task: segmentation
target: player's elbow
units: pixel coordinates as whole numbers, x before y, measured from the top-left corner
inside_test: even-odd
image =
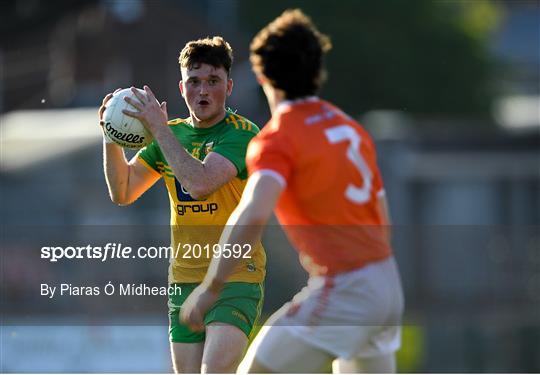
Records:
[[[132,202],[129,202],[126,200],[119,197],[111,196],[111,201],[115,204],[119,206],[126,206],[130,204]]]
[[[207,196],[197,191],[192,191],[191,193],[190,191],[190,196],[195,200],[202,200]]]
[[[113,203],[119,206],[126,206],[131,204],[135,199],[129,199],[131,198],[124,194],[119,194],[115,192],[110,192],[110,198]]]
[[[190,190],[189,188],[189,193],[192,198],[196,200],[202,200],[208,197],[208,196],[213,192],[207,188],[203,186],[193,186]]]

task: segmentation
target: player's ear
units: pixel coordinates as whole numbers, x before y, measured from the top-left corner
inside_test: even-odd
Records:
[[[227,96],[230,96],[232,93],[233,85],[233,81],[230,77],[227,81]]]
[[[181,93],[182,97],[184,97],[183,81],[181,79],[178,84],[180,93]]]

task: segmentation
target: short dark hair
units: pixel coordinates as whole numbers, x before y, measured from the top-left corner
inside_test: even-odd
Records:
[[[190,69],[197,68],[198,65],[203,64],[208,64],[216,68],[223,67],[229,76],[233,60],[233,51],[230,45],[222,37],[214,36],[188,42],[180,53],[179,60],[180,67]]]
[[[329,37],[319,32],[309,17],[304,14],[300,9],[286,10],[286,11],[260,31],[254,38],[250,47],[250,59],[254,70],[257,75],[261,74],[268,79],[273,86],[284,91],[287,99],[292,99],[316,94],[324,80],[323,57],[332,47]]]

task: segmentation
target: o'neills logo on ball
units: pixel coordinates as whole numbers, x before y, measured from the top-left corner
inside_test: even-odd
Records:
[[[108,134],[115,138],[115,139],[127,142],[136,143],[140,143],[141,145],[144,141],[145,137],[136,134],[128,133],[124,133],[120,132],[112,127],[110,122],[106,122],[105,124],[105,128]]]

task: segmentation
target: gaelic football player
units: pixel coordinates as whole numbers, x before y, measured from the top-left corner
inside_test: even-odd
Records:
[[[251,44],[251,61],[257,77],[267,97],[272,114],[270,121],[249,145],[247,159],[250,176],[239,205],[230,217],[221,239],[221,244],[257,243],[262,228],[274,210],[287,235],[300,254],[301,262],[310,275],[308,284],[296,297],[273,315],[255,339],[239,369],[254,372],[316,373],[333,363],[335,372],[392,372],[396,371],[394,354],[400,345],[400,323],[403,307],[403,297],[400,279],[390,245],[387,229],[389,223],[383,186],[377,165],[374,144],[367,132],[355,121],[332,104],[315,96],[323,79],[322,58],[331,47],[328,37],[319,32],[309,18],[298,9],[285,12],[256,35]],[[202,328],[206,311],[212,306],[237,264],[237,259],[213,259],[204,281],[191,295],[182,307],[182,319],[196,330]]]
[[[126,160],[123,150],[115,144],[104,142],[104,169],[111,200],[124,206],[133,202],[162,177],[165,182],[170,200],[172,248],[182,250],[171,260],[168,283],[181,285],[182,295],[171,295],[168,302],[170,323],[169,332],[174,370],[178,372],[230,372],[235,370],[246,347],[251,330],[260,313],[262,301],[262,283],[264,279],[266,258],[261,244],[256,242],[247,256],[243,256],[215,301],[205,314],[204,321],[206,329],[202,332],[195,332],[179,321],[180,308],[191,291],[204,279],[211,257],[221,255],[215,251],[223,226],[238,203],[247,180],[245,157],[248,143],[259,131],[258,127],[248,119],[225,109],[225,102],[234,87],[230,74],[232,59],[232,49],[222,37],[215,37],[189,42],[182,50],[179,59],[182,78],[178,85],[190,113],[189,118],[168,121],[166,103],[159,104],[151,90],[146,85],[142,94],[133,89],[139,100],[124,98],[137,109],[123,112],[140,120],[154,136],[154,141],[142,150],[130,161]],[[104,98],[100,113],[100,119],[111,93]]]

